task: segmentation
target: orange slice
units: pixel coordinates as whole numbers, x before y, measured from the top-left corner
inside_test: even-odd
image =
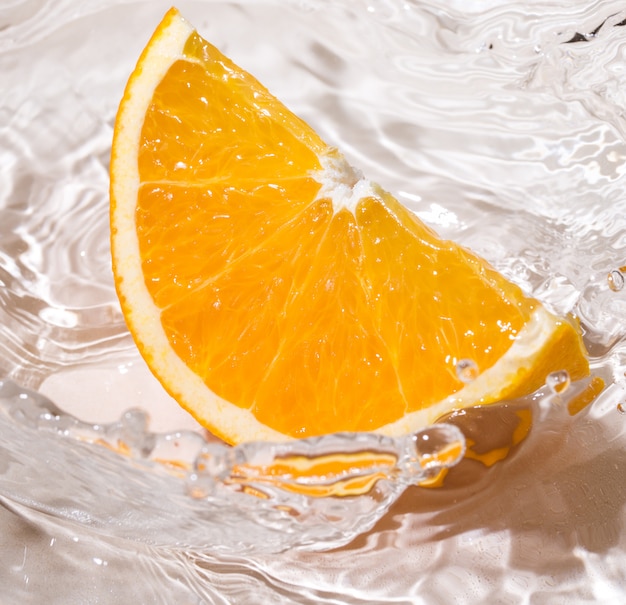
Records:
[[[456,408],[489,404],[538,389],[550,371],[566,369],[573,381],[589,373],[581,337],[574,323],[558,318],[469,251],[439,237],[379,186],[367,180],[258,82],[199,36],[174,8],[168,12],[142,54],[124,93],[116,121],[111,162],[111,240],[115,283],[129,329],[148,364],[168,392],[202,424],[228,442],[305,437],[340,431],[378,431],[392,436],[421,428]],[[471,370],[464,380],[463,363]]]

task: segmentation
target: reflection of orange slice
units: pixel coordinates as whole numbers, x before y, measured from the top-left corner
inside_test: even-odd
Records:
[[[202,39],[173,8],[154,33],[129,81],[116,122],[111,165],[111,213],[113,265],[118,293],[129,328],[148,364],[165,388],[206,427],[229,442],[308,436],[339,431],[371,431],[397,435],[423,426],[455,408],[493,402],[535,390],[552,370],[566,369],[574,380],[589,373],[580,334],[569,321],[557,318],[469,251],[440,238],[386,192],[364,178],[259,83]],[[456,366],[467,359],[477,365],[479,375],[468,384],[457,376]]]

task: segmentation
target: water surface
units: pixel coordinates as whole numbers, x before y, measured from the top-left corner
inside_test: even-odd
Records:
[[[617,408],[626,401],[626,292],[607,276],[626,263],[626,11],[619,1],[529,2],[253,0],[248,2],[179,1],[179,8],[205,36],[252,73],[362,169],[443,234],[474,249],[505,274],[560,313],[575,313],[580,319],[594,367],[610,387],[589,409],[574,417],[552,407],[526,441],[506,460],[490,468],[466,462],[444,490],[407,489],[373,528],[338,549],[321,553],[302,548],[283,552],[223,553],[220,549],[134,539],[94,528],[94,519],[78,518],[58,514],[62,503],[49,501],[55,515],[3,495],[0,582],[8,602],[49,603],[367,603],[485,603],[622,602],[626,576],[626,540],[624,536],[625,417]],[[91,0],[86,2],[22,0],[0,10],[0,216],[0,369],[4,377],[49,396],[63,411],[90,423],[113,423],[130,407],[149,410],[153,431],[197,430],[196,424],[165,396],[145,368],[124,325],[111,278],[108,237],[108,159],[115,113],[127,76],[169,2]],[[68,441],[47,432],[45,438],[10,415],[2,427],[0,473],[17,460],[37,485],[32,494],[64,494],[63,468],[50,486],[35,472],[44,439],[55,454],[70,456]],[[158,501],[133,500],[129,467],[87,448],[85,467],[110,478],[109,486],[132,515],[153,513]]]

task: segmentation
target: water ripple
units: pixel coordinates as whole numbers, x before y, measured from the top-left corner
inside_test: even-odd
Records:
[[[626,402],[626,297],[607,283],[609,271],[626,265],[626,70],[626,13],[621,0],[515,3],[503,0],[335,0],[250,1],[243,3],[181,0],[181,8],[214,42],[260,78],[329,141],[442,234],[474,249],[519,285],[561,313],[572,312],[581,320],[594,365],[612,384],[587,413],[573,418],[552,414],[506,462],[489,467],[467,460],[455,475],[461,484],[438,490],[408,489],[370,531],[336,551],[320,554],[293,552],[244,558],[191,549],[169,549],[79,530],[80,518],[69,529],[30,509],[1,500],[3,537],[15,546],[3,553],[9,593],[19,603],[39,603],[54,577],[62,584],[67,604],[97,598],[110,602],[427,603],[445,600],[461,603],[526,602],[530,593],[539,601],[622,603],[624,581],[624,423],[616,404]],[[81,409],[92,413],[93,373],[80,374],[83,365],[120,375],[137,359],[113,289],[108,246],[108,157],[114,114],[126,79],[143,44],[170,2],[125,0],[20,0],[0,9],[0,148],[0,371],[34,387],[55,377],[57,387],[77,382]],[[129,407],[153,400],[152,382],[142,376],[114,392]],[[110,493],[124,498],[124,486],[140,489],[143,479],[134,472],[135,483],[115,465],[108,470]],[[24,459],[26,440],[13,423],[2,435]],[[85,457],[74,473],[86,472],[102,459]],[[110,384],[98,382],[107,408]],[[128,518],[143,510],[133,505]]]

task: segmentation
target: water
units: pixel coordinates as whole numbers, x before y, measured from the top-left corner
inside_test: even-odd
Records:
[[[553,394],[558,395],[562,394],[569,388],[570,384],[570,378],[568,372],[564,370],[554,372],[550,373],[546,378],[546,384],[552,392]]]
[[[626,399],[626,298],[617,276],[626,263],[626,86],[626,13],[620,2],[490,2],[370,0],[259,2],[179,2],[179,8],[206,36],[253,73],[366,174],[392,192],[441,233],[475,249],[501,271],[560,313],[574,312],[581,321],[594,368],[609,386],[589,409],[570,417],[566,405],[543,406],[540,425],[502,462],[489,466],[471,459],[450,470],[444,489],[403,489],[388,500],[389,510],[373,527],[340,548],[321,553],[305,548],[221,552],[198,543],[174,544],[175,536],[157,543],[139,535],[171,498],[190,506],[179,481],[147,469],[141,455],[121,461],[100,448],[19,423],[15,416],[4,416],[0,436],[14,466],[32,479],[31,500],[1,497],[0,583],[6,602],[277,603],[486,603],[560,602],[622,603],[626,580],[624,416],[617,409]],[[153,382],[127,334],[112,285],[108,245],[108,156],[116,105],[140,50],[170,3],[93,0],[86,2],[22,0],[0,10],[0,214],[0,370],[5,377],[50,397],[65,413],[50,416],[71,424],[76,416],[88,427],[116,425],[127,409],[149,408],[151,431],[196,431],[197,427]],[[109,520],[70,515],[79,511],[95,515],[90,489],[72,503],[44,480],[35,455],[45,445],[51,456],[81,457],[82,465],[58,466],[53,481],[89,485],[85,473],[107,469],[111,500],[126,495],[126,504]],[[513,405],[455,419],[469,439],[486,420],[497,427],[491,447],[502,448],[507,434],[523,429],[524,407]],[[149,500],[141,490],[159,484],[164,496]],[[0,458],[4,478],[11,464],[5,452]],[[48,512],[32,505],[47,498]],[[548,389],[530,404],[540,406]]]
[[[194,432],[174,432],[158,435],[147,430],[147,414],[140,410],[128,410],[116,423],[90,425],[67,415],[36,392],[30,392],[9,381],[0,381],[0,440],[5,456],[0,493],[12,503],[40,511],[62,524],[77,523],[105,536],[174,549],[240,555],[281,552],[298,549],[321,550],[340,546],[375,524],[408,485],[419,483],[458,463],[465,450],[463,435],[456,426],[442,424],[396,440],[372,434],[339,434],[284,444],[248,443],[232,448]],[[376,486],[342,499],[321,496],[340,494],[353,481],[368,484],[376,479]],[[311,473],[305,478],[294,478],[291,463],[304,457],[309,460]],[[327,466],[329,458],[336,460],[336,472],[316,473],[316,461],[323,460]],[[363,456],[377,460],[377,464],[358,465]]]
[[[469,383],[476,379],[479,376],[480,370],[477,365],[473,360],[469,359],[462,359],[457,362],[456,367],[456,373],[460,380],[465,383]]]

